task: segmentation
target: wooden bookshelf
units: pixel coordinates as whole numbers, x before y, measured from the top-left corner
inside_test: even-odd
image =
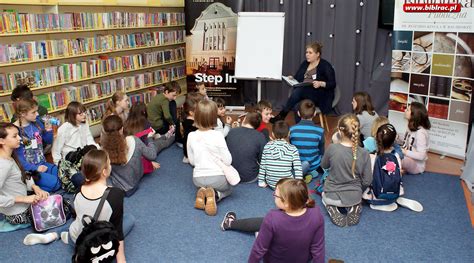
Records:
[[[184,30],[183,17],[179,15],[175,16],[166,13],[184,13],[184,0],[79,0],[75,1],[63,0],[0,0],[0,4],[3,9],[22,14],[57,14],[77,12],[87,13],[134,12],[149,14],[153,13],[157,16],[151,20],[154,25],[135,27],[122,27],[110,25],[106,28],[91,28],[82,23],[82,29],[72,30],[70,25],[63,30],[57,29],[49,25],[50,32],[46,30],[35,32],[13,33],[18,28],[9,26],[10,33],[0,33],[0,41],[11,44],[31,41],[54,40],[76,38],[76,34],[82,37],[92,37],[94,32],[103,35],[133,34],[131,33],[160,31],[169,32],[175,30]],[[57,105],[62,105],[65,97],[66,105],[72,97],[84,101],[83,105],[100,105],[114,94],[109,94],[87,100],[82,98],[91,96],[75,95],[69,91],[62,93],[62,86],[75,86],[79,91],[81,85],[93,84],[101,86],[89,86],[94,92],[89,94],[100,94],[101,89],[106,92],[110,92],[101,81],[105,78],[127,78],[129,82],[131,77],[149,73],[143,72],[149,70],[154,72],[162,67],[164,71],[173,72],[171,76],[181,76],[185,59],[180,59],[133,69],[122,69],[104,74],[77,80],[57,83],[46,86],[36,87],[31,89],[37,95],[47,93],[50,98],[52,109],[49,114],[58,114],[64,111],[66,107],[64,105],[58,108],[53,108]],[[118,49],[102,50],[92,53],[82,53],[71,56],[59,56],[46,59],[23,61],[19,60],[0,64],[0,72],[4,74],[25,71],[31,71],[39,67],[55,67],[57,60],[61,63],[78,63],[87,58],[114,53],[123,53],[117,56],[132,56],[139,53],[159,51],[165,47],[177,46],[171,49],[181,48],[185,43],[178,38],[174,43]],[[129,84],[124,85],[130,89],[123,91],[128,94],[138,94],[156,86],[163,85],[169,81],[156,82],[162,78],[154,74],[151,81],[155,83],[136,88],[130,88]],[[11,91],[0,92],[0,104],[9,103]],[[184,94],[186,93],[185,76],[172,79],[180,82]],[[176,71],[171,71],[171,68],[180,68]],[[165,18],[161,18],[161,13],[165,13]],[[139,25],[147,25],[141,20]],[[99,120],[91,125],[100,124]],[[125,31],[118,33],[113,32]]]
[[[0,64],[0,68],[5,67],[9,67],[28,64],[41,63],[53,61],[70,59],[75,58],[81,58],[106,54],[124,52],[142,50],[147,49],[160,48],[172,46],[185,44],[185,42],[177,42],[179,43],[166,44],[162,45],[150,46],[146,46],[133,48],[123,49],[110,50],[99,52],[82,54],[78,55],[71,56],[57,57],[46,59],[17,62]]]
[[[180,60],[176,61],[172,61],[165,63],[158,64],[140,68],[136,69],[118,71],[100,75],[96,76],[73,81],[58,83],[52,85],[33,88],[30,89],[33,91],[44,90],[66,85],[76,84],[81,82],[95,80],[103,78],[117,75],[125,73],[137,72],[138,71],[164,66],[181,63],[181,62],[185,62],[185,60]],[[1,92],[0,97],[10,96],[12,92],[10,91],[8,92],[2,93]]]
[[[91,32],[101,31],[120,30],[137,30],[150,29],[167,28],[182,27],[185,25],[183,24],[179,25],[161,26],[132,27],[126,27],[104,28],[92,29],[70,30],[64,30],[48,31],[36,32],[14,33],[7,33],[1,34],[0,32],[0,38],[3,37],[16,37],[25,36],[40,35],[59,34],[70,33]]]
[[[172,81],[177,81],[187,78],[185,77],[186,76],[174,79],[170,81],[163,82],[150,84],[143,87],[138,88],[130,90],[125,90],[124,93],[129,94],[148,89],[154,87],[162,85],[168,83]],[[108,95],[104,96],[81,102],[84,105],[91,104],[108,99],[112,97],[112,95]],[[49,114],[51,114],[64,111],[67,107],[62,107],[60,108],[59,108],[48,111]]]

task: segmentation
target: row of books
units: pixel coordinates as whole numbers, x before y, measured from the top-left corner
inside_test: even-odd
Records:
[[[150,87],[143,93],[129,95],[129,99],[132,104],[140,101],[148,103],[154,95],[164,90],[161,84],[176,80],[185,76],[185,66],[180,66],[139,74],[131,76],[106,80],[99,83],[93,83],[80,86],[74,86],[66,87],[58,91],[40,94],[36,98],[39,104],[48,109],[48,111],[65,108],[71,101],[77,101],[84,103],[109,96],[118,91],[132,91],[137,89]],[[11,103],[2,103],[0,106],[0,122],[9,122],[14,113],[14,109]],[[89,112],[89,116],[99,116],[99,121],[102,117],[100,109],[102,104],[93,106],[87,108],[96,110]]]
[[[69,102],[74,101],[78,101],[83,103],[103,98],[111,95],[117,91],[121,91],[126,92],[157,85],[181,78],[185,76],[185,66],[179,66],[170,68],[157,70],[143,73],[136,74],[132,76],[121,77],[77,86],[71,86],[63,88],[59,91],[41,94],[37,96],[39,104],[48,109],[49,111],[66,107]]]
[[[129,34],[124,34],[118,35],[114,34],[102,35],[96,35],[92,37],[69,39],[29,41],[20,43],[6,44],[0,44],[0,63],[7,63],[42,60],[51,58],[66,57],[100,52],[113,51],[132,48],[145,47],[151,47],[169,44],[180,43],[184,42],[185,30],[171,31],[141,32]]]
[[[105,102],[93,106],[87,107],[87,111],[88,123],[91,124],[95,124],[103,119],[104,115],[106,111],[106,104]],[[142,93],[134,94],[129,96],[129,98],[131,105],[132,105],[138,102],[138,101],[146,103],[149,103],[151,100],[157,93],[162,92],[162,89],[151,89]]]
[[[97,59],[90,59],[86,61],[58,65],[29,71],[25,71],[0,74],[0,92],[8,92],[18,85],[27,83],[34,88],[38,88],[67,83],[94,77],[98,77],[113,73],[117,73],[130,70],[137,70],[141,68],[158,65],[169,62],[183,60],[185,56],[184,46],[179,48],[155,51],[138,54],[115,57],[101,56]]]
[[[166,13],[162,12],[156,13],[113,12],[101,13],[77,12],[56,14],[52,13],[44,14],[20,13],[15,10],[4,10],[0,14],[0,34],[39,32],[71,30],[104,29],[157,26],[170,26],[185,25],[184,13]]]

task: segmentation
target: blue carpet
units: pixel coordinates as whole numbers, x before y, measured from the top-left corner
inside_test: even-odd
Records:
[[[226,211],[235,210],[239,218],[261,216],[274,206],[271,190],[258,188],[256,184],[236,186],[232,195],[219,204],[217,217],[209,217],[202,211],[193,208],[196,188],[192,185],[192,171],[191,166],[181,163],[182,150],[174,146],[160,154],[158,158],[162,168],[153,174],[144,178],[137,192],[125,202],[126,212],[134,215],[137,220],[134,228],[125,241],[128,262],[245,262],[254,241],[254,235],[228,231],[223,233],[218,226]],[[474,258],[474,232],[471,228],[463,194],[458,177],[434,174],[426,174],[417,176],[404,176],[406,197],[417,200],[423,204],[425,210],[420,214],[401,208],[391,213],[375,211],[364,205],[361,223],[355,227],[341,228],[332,225],[327,214],[323,209],[326,224],[326,256],[352,262],[471,262]],[[8,233],[0,233],[0,262],[69,262],[73,250],[59,241],[48,245],[24,246],[21,240],[32,230],[26,229]],[[316,197],[317,202],[321,205],[320,198]]]

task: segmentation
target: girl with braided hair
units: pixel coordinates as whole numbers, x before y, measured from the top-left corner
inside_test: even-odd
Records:
[[[362,209],[361,202],[363,189],[371,184],[372,180],[372,174],[369,153],[364,149],[358,146],[360,137],[359,127],[360,127],[358,118],[353,114],[348,114],[341,117],[337,126],[337,131],[341,139],[339,144],[331,144],[326,151],[321,162],[321,167],[325,169],[329,169],[329,174],[324,184],[324,190],[322,194],[322,199],[332,221],[336,225],[342,227],[355,225],[359,222]]]

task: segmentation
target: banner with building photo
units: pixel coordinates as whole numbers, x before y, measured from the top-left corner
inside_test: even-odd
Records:
[[[453,0],[447,1],[425,0],[396,0],[395,5],[391,77],[389,111],[389,119],[401,133],[407,129],[407,122],[404,118],[404,112],[409,104],[415,100],[426,105],[432,126],[430,133],[430,150],[439,153],[458,158],[464,158],[466,147],[472,97],[472,88],[474,84],[474,7],[473,0]]]
[[[241,87],[242,81],[238,82],[234,78],[237,26],[237,13],[243,10],[243,0],[186,0],[185,5],[186,27],[186,61],[187,83],[188,91],[194,91],[197,82],[203,82],[207,88],[207,93],[208,97],[222,97],[226,102],[226,106],[243,106],[243,92]]]

